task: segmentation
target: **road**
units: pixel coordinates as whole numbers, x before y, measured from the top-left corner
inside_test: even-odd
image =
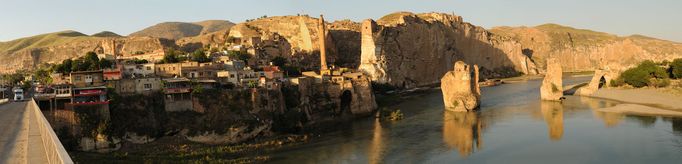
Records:
[[[30,110],[26,110],[26,101],[22,102],[11,102],[0,106],[0,164],[9,163],[47,163],[47,156],[43,143],[35,114]]]

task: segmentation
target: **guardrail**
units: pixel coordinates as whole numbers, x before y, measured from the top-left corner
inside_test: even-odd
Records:
[[[48,163],[55,164],[73,164],[72,160],[63,146],[59,140],[51,126],[36,103],[34,99],[32,99],[26,104],[27,111],[32,110],[35,115],[36,121],[39,125],[40,135],[43,142],[44,148],[47,155]]]

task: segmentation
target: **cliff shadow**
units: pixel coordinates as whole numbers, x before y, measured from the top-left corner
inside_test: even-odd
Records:
[[[358,31],[347,30],[339,29],[334,30],[328,30],[331,36],[337,50],[336,53],[336,60],[334,61],[334,65],[350,68],[356,68],[360,65],[361,51],[361,33]]]
[[[462,59],[469,64],[477,64],[479,67],[480,80],[482,81],[493,78],[501,78],[514,77],[524,75],[527,73],[532,73],[534,68],[534,67],[529,66],[535,63],[531,60],[526,60],[525,56],[529,58],[533,55],[533,50],[527,49],[523,49],[512,47],[511,51],[507,51],[500,48],[499,49],[500,43],[496,42],[492,35],[489,33],[487,38],[489,42],[485,42],[474,38],[466,38],[471,44],[463,46],[471,49],[464,51],[458,49],[457,53],[453,62]],[[463,47],[462,45],[455,47]],[[514,44],[513,46],[518,46]],[[499,46],[492,45],[494,44]]]

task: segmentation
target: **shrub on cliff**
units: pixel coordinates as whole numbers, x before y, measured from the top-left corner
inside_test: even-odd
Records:
[[[670,70],[672,79],[673,78],[678,79],[682,78],[682,58],[680,58],[673,60],[673,61],[670,65]]]

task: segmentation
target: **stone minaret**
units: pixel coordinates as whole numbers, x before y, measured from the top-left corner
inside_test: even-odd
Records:
[[[324,21],[323,15],[320,15],[320,19],[318,21],[319,30],[317,30],[321,33],[319,35],[320,53],[320,58],[321,66],[320,64],[321,70],[327,70],[328,68],[326,60],[326,39],[327,33]]]

